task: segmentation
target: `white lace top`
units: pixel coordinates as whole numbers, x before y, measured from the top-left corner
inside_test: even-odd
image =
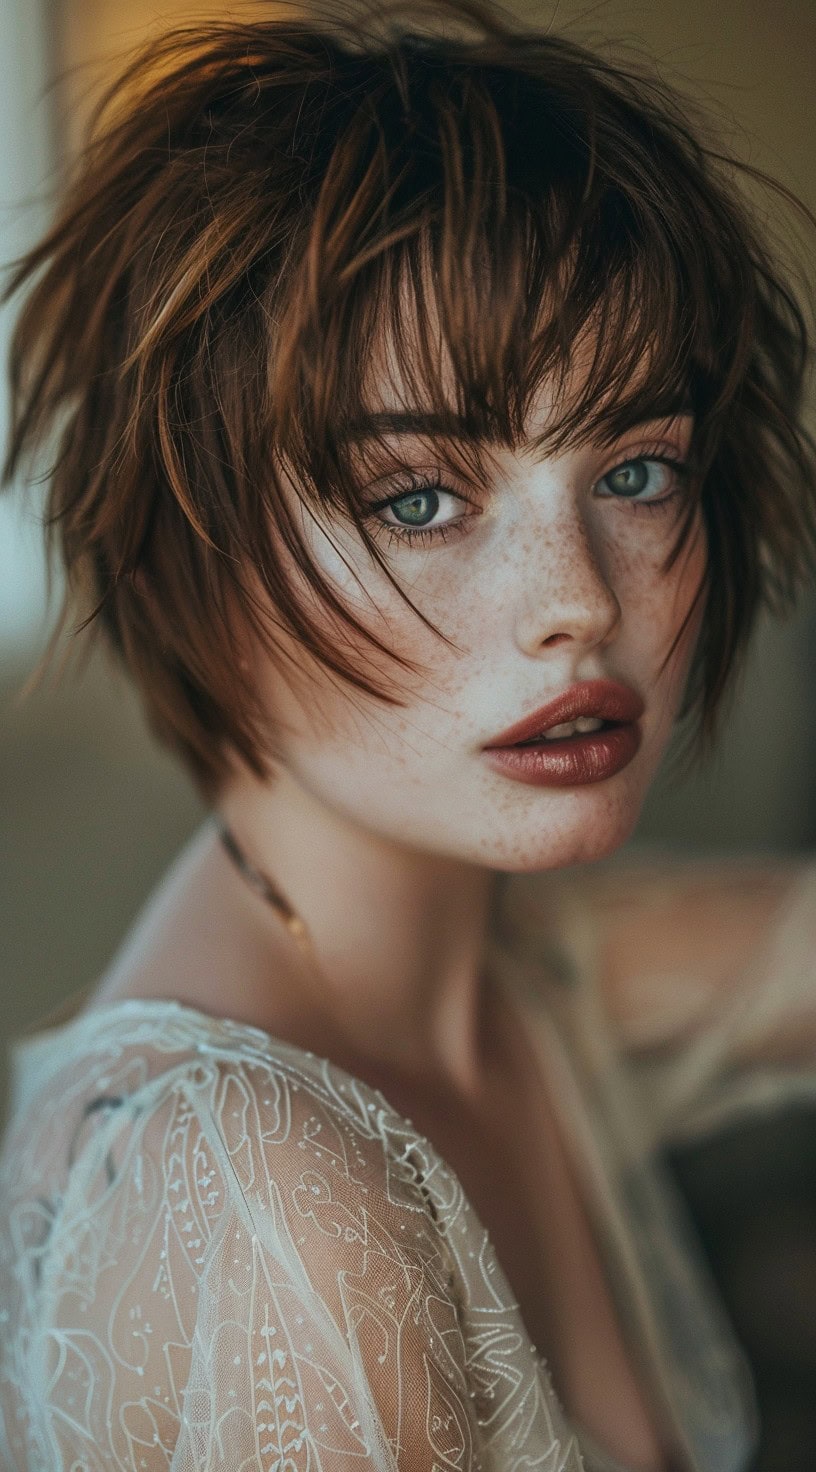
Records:
[[[541,1354],[531,1342],[493,1246],[452,1169],[381,1094],[329,1062],[250,1027],[155,998],[109,1003],[15,1045],[11,1112],[0,1157],[0,1465],[15,1472],[450,1472],[605,1472],[619,1465],[565,1416]],[[678,1469],[736,1472],[746,1466],[755,1430],[750,1378],[673,1191],[655,1163],[655,1146],[706,1131],[744,1111],[816,1096],[816,861],[797,865],[762,949],[725,1000],[667,976],[642,977],[644,1006],[613,1025],[596,980],[603,895],[630,880],[626,868],[513,878],[507,885],[488,959],[519,999],[550,1079],[628,1340]],[[688,870],[649,859],[650,894],[688,878]]]

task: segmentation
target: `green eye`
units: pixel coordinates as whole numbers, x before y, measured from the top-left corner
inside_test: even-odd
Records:
[[[435,490],[428,488],[423,490],[413,491],[395,501],[391,501],[391,510],[403,520],[406,524],[416,526],[424,526],[435,516],[439,509],[439,497]]]
[[[612,490],[617,494],[624,496],[635,496],[647,488],[649,480],[648,462],[643,460],[634,460],[617,467],[604,478]]]
[[[474,509],[444,521],[435,520],[439,513],[445,510],[446,499],[453,511],[467,503],[466,497],[444,485],[441,480],[428,483],[420,481],[397,494],[369,504],[369,517],[377,534],[380,530],[393,542],[401,542],[407,545],[425,545],[438,540],[445,542],[450,537],[464,532],[476,513]]]
[[[686,464],[665,456],[641,456],[625,462],[614,468],[604,476],[599,484],[606,487],[614,499],[630,499],[633,504],[657,508],[670,500],[679,488],[677,483],[686,476]]]

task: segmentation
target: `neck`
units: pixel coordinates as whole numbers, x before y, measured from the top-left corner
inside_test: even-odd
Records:
[[[294,972],[300,994],[309,986],[309,1006],[317,1010],[321,1022],[344,1039],[350,1051],[406,1076],[438,1076],[467,1095],[476,1095],[484,1072],[486,983],[483,958],[498,875],[490,869],[396,844],[353,824],[314,799],[283,772],[272,789],[233,788],[219,801],[218,810],[250,864],[267,875],[308,929],[317,969],[300,958]],[[297,949],[279,914],[239,874],[224,851],[223,869],[230,870],[243,924],[251,925],[261,946],[268,945],[270,966],[286,951],[297,958]]]

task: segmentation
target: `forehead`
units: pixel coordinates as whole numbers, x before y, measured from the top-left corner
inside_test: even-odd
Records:
[[[511,442],[499,424],[475,434],[451,348],[442,330],[435,291],[425,291],[419,296],[403,276],[399,287],[397,331],[384,320],[374,338],[359,390],[360,410],[345,424],[342,437],[345,444],[358,445],[378,438],[472,439],[499,447]],[[529,397],[519,437],[529,447],[545,449],[565,411],[585,399],[597,356],[599,329],[592,320],[583,326],[549,372],[538,382]],[[691,396],[685,387],[650,393],[649,381],[652,359],[647,345],[626,380],[610,383],[594,402],[595,416],[589,411],[582,427],[587,437],[604,437],[594,419],[626,398],[641,404],[632,425],[692,415]],[[435,362],[431,382],[422,370],[430,348]],[[545,300],[540,308],[543,323],[551,308]]]

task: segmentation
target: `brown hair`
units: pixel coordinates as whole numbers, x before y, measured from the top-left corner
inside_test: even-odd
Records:
[[[405,668],[411,665],[358,624],[314,567],[281,484],[286,469],[305,505],[323,505],[351,517],[371,555],[395,582],[360,513],[359,476],[347,451],[356,426],[371,422],[364,373],[384,326],[409,389],[478,456],[486,442],[518,443],[531,399],[547,375],[563,385],[572,345],[591,327],[595,357],[580,394],[565,398],[546,438],[554,445],[609,436],[688,401],[696,417],[692,460],[708,538],[705,614],[681,713],[697,712],[700,750],[714,737],[715,715],[762,604],[786,612],[813,563],[816,546],[816,450],[800,421],[809,352],[803,312],[733,179],[741,169],[811,216],[782,186],[725,156],[688,123],[690,105],[641,66],[615,64],[564,38],[525,29],[480,0],[439,0],[405,21],[399,4],[354,16],[337,5],[306,17],[176,28],[142,48],[100,103],[53,228],[13,269],[6,298],[38,274],[17,323],[11,358],[13,421],[5,474],[56,437],[46,527],[59,541],[69,586],[47,660],[75,597],[86,614],[74,632],[100,624],[140,691],[153,732],[181,756],[204,798],[214,799],[236,753],[262,778],[271,776],[268,719],[240,655],[236,608],[278,661],[280,625],[337,676],[393,704],[400,700],[343,653],[342,620]],[[332,620],[332,638],[319,630],[294,588],[293,563]],[[428,322],[435,311],[454,385],[443,383],[443,355]],[[666,568],[686,542],[694,507],[692,499]],[[272,612],[250,591],[253,576]]]

